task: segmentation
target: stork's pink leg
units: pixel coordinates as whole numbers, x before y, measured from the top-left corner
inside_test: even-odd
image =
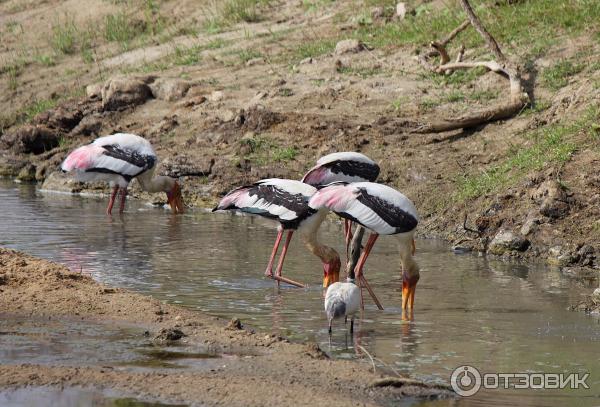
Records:
[[[277,267],[276,272],[276,276],[281,277],[282,269],[285,257],[287,253],[287,250],[292,238],[293,232],[291,229],[287,234],[285,243],[284,244]]]
[[[121,196],[119,213],[123,213],[125,208],[125,204],[127,193],[127,188],[125,187],[126,188],[121,188]]]
[[[109,201],[106,211],[107,216],[108,215],[111,215],[111,213],[119,188],[119,186],[114,186]]]
[[[284,261],[293,233],[291,229],[286,236],[286,240],[282,249],[276,271],[275,275],[273,278],[278,281],[278,286],[280,282],[285,282],[291,285],[301,287],[305,286],[301,283],[297,282],[293,280],[288,279],[281,276]]]
[[[371,233],[365,247],[363,252],[360,257],[355,269],[355,273],[356,279],[360,282],[361,292],[363,286],[367,289],[377,306],[380,310],[384,310],[380,302],[371,288],[366,279],[362,273],[363,268],[367,258],[379,235],[376,233]],[[361,307],[365,305],[361,303]]]
[[[276,239],[269,261],[267,268],[265,272],[265,276],[272,277],[272,268],[274,263],[274,259],[277,253],[277,251],[283,235],[283,230],[279,230]]]

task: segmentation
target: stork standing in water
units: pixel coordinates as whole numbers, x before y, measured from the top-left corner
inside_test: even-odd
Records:
[[[165,176],[153,177],[157,161],[157,157],[150,143],[143,138],[133,134],[119,133],[99,138],[89,144],[78,148],[69,154],[60,167],[64,172],[74,172],[77,180],[85,182],[96,181],[107,181],[113,189],[105,212],[110,215],[118,192],[121,191],[120,214],[124,211],[128,185],[133,178],[137,178],[142,189],[148,192],[166,192],[168,201],[174,213],[183,213],[184,207],[180,187],[176,179]]]
[[[414,252],[414,235],[419,219],[415,206],[405,195],[390,187],[375,183],[361,182],[351,184],[341,183],[333,184],[318,191],[310,198],[309,205],[313,210],[329,209],[340,216],[358,223],[371,231],[369,238],[355,268],[355,275],[357,280],[362,281],[373,297],[374,296],[362,274],[362,270],[372,248],[379,235],[397,235],[399,242],[399,251],[403,272],[402,309],[413,308],[415,291],[419,276],[419,267],[413,258]]]
[[[380,168],[376,162],[363,154],[355,152],[336,152],[321,157],[317,162],[316,166],[309,170],[301,180],[304,182],[318,188],[334,182],[375,182],[380,172]],[[346,256],[349,257],[349,247],[352,236],[352,221],[348,219],[344,219],[344,233],[346,244]]]
[[[265,273],[269,278],[303,288],[304,284],[289,279],[282,276],[282,270],[284,261],[293,233],[297,230],[302,236],[305,244],[310,251],[322,260],[324,273],[323,286],[328,287],[331,283],[339,281],[339,272],[341,264],[338,253],[333,249],[320,243],[317,238],[317,231],[327,214],[327,210],[313,210],[308,205],[309,198],[317,192],[316,188],[300,181],[281,179],[265,179],[248,186],[243,186],[233,190],[223,197],[213,211],[222,210],[237,210],[275,220],[279,223],[277,237]],[[286,238],[275,273],[272,270],[277,252],[284,233],[287,232]]]
[[[329,333],[331,336],[333,319],[338,319],[342,317],[346,318],[350,315],[351,319],[350,332],[353,333],[354,323],[354,316],[359,310],[361,301],[360,290],[354,283],[354,280],[348,278],[348,282],[337,282],[329,286],[326,293],[324,305],[329,325]]]

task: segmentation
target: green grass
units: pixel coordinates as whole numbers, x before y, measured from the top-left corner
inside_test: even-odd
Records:
[[[274,162],[285,162],[293,160],[300,153],[295,147],[281,147],[273,140],[263,135],[252,135],[254,136],[242,139],[240,143],[249,147],[249,152],[243,157],[246,159],[257,165],[265,165]]]
[[[569,78],[582,71],[584,68],[584,64],[575,64],[568,60],[561,61],[549,68],[544,69],[542,73],[542,83],[547,87],[553,90],[557,90],[567,85]]]
[[[40,99],[42,100],[37,100],[21,109],[21,110],[18,116],[19,117],[18,121],[23,122],[30,122],[34,117],[40,113],[55,107],[58,101],[55,99]]]
[[[193,46],[188,48],[175,47],[172,58],[175,65],[193,65],[198,64],[201,60],[201,55],[202,47],[198,45]]]
[[[72,54],[76,52],[78,30],[72,17],[66,16],[64,21],[57,20],[52,27],[51,43],[52,47],[57,53],[64,54]]]
[[[500,92],[497,90],[474,90],[468,95],[468,99],[480,102],[485,102],[493,100],[497,98],[498,98]]]
[[[45,54],[40,54],[36,55],[35,60],[40,64],[47,67],[55,66],[56,65],[56,61],[54,56],[53,55]]]
[[[363,79],[382,73],[383,72],[382,68],[377,66],[375,67],[360,67],[344,66],[338,70],[339,73],[352,75],[361,77]]]
[[[256,50],[250,49],[245,49],[243,50],[235,52],[237,53],[239,58],[242,63],[245,63],[251,59],[263,57],[262,53]]]
[[[524,0],[511,4],[503,2],[496,6],[494,2],[489,0],[472,0],[471,3],[481,20],[505,51],[510,47],[522,47],[524,54],[543,55],[550,45],[560,40],[563,34],[574,36],[585,31],[600,32],[600,27],[597,23],[600,19],[600,2],[596,0]],[[444,2],[452,6],[435,12],[427,5],[416,8],[416,16],[410,16],[399,22],[375,24],[357,28],[354,33],[354,37],[375,48],[394,46],[419,46],[426,50],[430,41],[442,38],[464,21],[465,15],[457,2]],[[483,45],[483,41],[473,28],[469,27],[458,36],[451,45],[455,47],[462,43],[469,49]],[[449,77],[457,75],[458,71]],[[454,54],[451,46],[450,53]],[[388,4],[382,1],[377,3]]]
[[[213,10],[209,12],[210,15],[206,17],[203,23],[204,30],[211,34],[221,32],[231,25],[242,22],[253,23],[261,21],[261,8],[268,7],[273,0],[226,0],[221,2],[213,1]]]
[[[310,57],[314,58],[334,51],[337,41],[336,39],[320,39],[308,42],[304,42],[291,50],[290,59],[294,64],[302,60]]]
[[[592,123],[597,122],[600,118],[600,109],[597,105],[586,111],[583,117],[574,123],[551,125],[524,135],[526,143],[519,145],[513,145],[503,161],[481,172],[472,174],[465,174],[458,179],[456,192],[454,198],[459,201],[475,198],[486,194],[496,192],[501,189],[518,182],[531,171],[539,171],[551,165],[560,165],[569,161],[577,149],[584,147],[581,141],[575,137],[582,132],[589,134],[588,141],[593,139]]]
[[[144,24],[137,24],[131,21],[131,18],[124,13],[121,12],[105,16],[104,33],[104,40],[111,42],[117,42],[121,44],[125,47],[134,39],[143,33],[145,30]]]

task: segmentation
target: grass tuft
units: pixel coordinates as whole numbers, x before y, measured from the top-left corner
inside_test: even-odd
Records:
[[[552,67],[544,69],[542,76],[542,80],[543,84],[553,90],[557,90],[567,85],[568,83],[568,79],[585,69],[583,64],[575,64],[567,60],[559,62]]]
[[[577,149],[584,146],[575,137],[582,132],[591,134],[588,140],[592,140],[594,136],[592,123],[597,122],[600,117],[600,110],[597,105],[588,110],[580,120],[574,123],[566,124],[557,124],[548,126],[525,135],[525,144],[512,146],[504,161],[482,172],[473,174],[465,174],[458,179],[458,186],[454,198],[458,201],[462,201],[497,191],[502,188],[516,183],[531,171],[539,171],[551,165],[560,165],[569,161]]]

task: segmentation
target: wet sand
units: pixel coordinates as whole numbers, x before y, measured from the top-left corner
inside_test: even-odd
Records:
[[[17,388],[28,386],[91,387],[116,391],[129,397],[133,396],[145,400],[189,404],[242,406],[301,405],[386,405],[400,401],[403,397],[450,397],[450,391],[397,377],[392,381],[395,386],[381,385],[380,379],[388,375],[382,371],[374,372],[368,357],[361,363],[329,359],[315,344],[290,343],[284,338],[262,334],[246,328],[240,329],[227,321],[183,308],[166,304],[152,298],[98,283],[88,276],[70,271],[64,266],[8,249],[0,249],[0,306],[4,318],[30,318],[31,324],[44,328],[46,320],[78,320],[137,330],[158,345],[182,344],[186,347],[208,349],[215,355],[229,355],[206,369],[142,369],[112,364],[93,365],[84,360],[78,365],[14,363],[0,363],[0,388]],[[180,336],[178,331],[186,335],[179,339],[168,340]]]

